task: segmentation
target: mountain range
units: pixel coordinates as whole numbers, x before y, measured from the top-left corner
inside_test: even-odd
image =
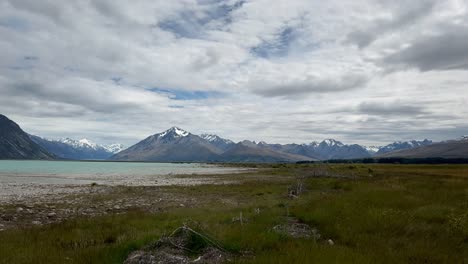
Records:
[[[450,141],[435,143],[427,139],[420,141],[395,142],[385,146],[363,146],[356,144],[348,145],[333,139],[327,139],[320,142],[313,142],[306,144],[272,144],[245,140],[237,143],[231,140],[210,134],[196,135],[177,127],[173,127],[163,132],[152,135],[125,150],[121,144],[99,145],[87,139],[76,140],[68,138],[56,140],[52,140],[25,133],[18,125],[3,115],[0,115],[0,159],[45,159],[102,160],[106,159],[120,161],[199,162],[284,162],[307,161],[339,159],[357,159],[373,157],[441,157],[468,157],[468,153],[466,153],[468,138],[458,141]]]
[[[452,140],[435,143],[428,145],[419,146],[412,148],[403,149],[390,152],[379,155],[376,157],[382,157],[415,158],[439,157],[448,159],[455,158],[468,158],[468,137],[464,137],[458,140]]]
[[[116,153],[120,152],[124,148],[122,144],[100,145],[95,143],[87,139],[76,140],[68,138],[57,140],[53,140],[47,139],[32,135],[29,135],[32,141],[33,141],[59,158],[63,159],[80,160],[103,160],[107,159]]]
[[[285,162],[306,161],[340,159],[355,159],[372,157],[377,154],[382,154],[397,150],[407,149],[430,144],[432,141],[427,140],[421,141],[397,142],[381,147],[375,147],[369,148],[357,144],[347,145],[333,139],[327,139],[320,142],[314,142],[307,144],[269,144],[265,142],[258,142],[245,140],[237,143],[211,134],[194,135],[178,127],[173,127],[165,131],[152,135],[132,146],[110,157],[110,160],[127,161],[158,161],[162,162],[173,161],[237,162]]]

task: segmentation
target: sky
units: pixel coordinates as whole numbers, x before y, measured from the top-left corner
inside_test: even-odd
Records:
[[[436,141],[457,138],[468,133],[468,2],[464,0],[373,1],[351,0],[322,1],[310,0],[197,0],[82,0],[72,1],[50,0],[0,0],[0,112],[17,122],[26,132],[49,138],[88,138],[102,144],[118,142],[129,146],[148,136],[176,126],[196,134],[211,133],[237,141],[246,139],[274,143],[306,143],[332,137],[347,144],[382,145],[395,141],[427,138]]]

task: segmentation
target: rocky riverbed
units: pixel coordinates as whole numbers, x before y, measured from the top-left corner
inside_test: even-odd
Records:
[[[139,210],[149,212],[157,212],[168,208],[193,206],[197,203],[195,199],[170,191],[171,186],[190,186],[202,184],[227,184],[231,181],[216,179],[216,176],[206,177],[194,175],[190,176],[185,175],[180,177],[173,176],[170,180],[160,179],[151,186],[141,186],[133,184],[137,186],[119,186],[93,184],[83,185],[57,185],[35,184],[1,184],[0,201],[0,232],[12,228],[17,228],[54,223],[76,217],[91,217],[109,214],[117,214],[132,210]]]

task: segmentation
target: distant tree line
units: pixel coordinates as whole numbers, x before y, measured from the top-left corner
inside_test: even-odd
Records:
[[[299,164],[320,163],[352,163],[375,164],[468,164],[468,158],[440,158],[436,157],[432,158],[401,158],[393,157],[391,158],[373,158],[351,159],[338,159],[322,161],[300,161],[295,163]]]

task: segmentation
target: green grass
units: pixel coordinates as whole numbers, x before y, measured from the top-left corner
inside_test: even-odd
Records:
[[[303,178],[306,191],[297,199],[291,200],[286,197],[287,186],[295,182],[297,177],[309,175],[316,165],[284,165],[266,168],[257,175],[250,172],[248,176],[234,175],[235,179],[242,179],[241,183],[233,185],[209,185],[190,187],[165,187],[160,190],[194,198],[201,202],[194,208],[169,207],[160,213],[152,214],[134,210],[124,214],[99,217],[74,219],[48,226],[0,232],[0,263],[121,263],[130,252],[156,240],[164,234],[168,234],[184,223],[190,223],[198,229],[219,241],[231,252],[238,253],[235,262],[243,263],[468,263],[468,166],[462,165],[332,165],[328,169],[339,175],[350,175],[350,178]],[[332,239],[336,245],[331,246],[322,241],[294,239],[272,232],[272,227],[284,222],[287,211],[305,223],[318,228],[325,239]],[[249,220],[242,225],[231,220],[241,213]],[[261,209],[260,215],[254,213],[255,207]]]

